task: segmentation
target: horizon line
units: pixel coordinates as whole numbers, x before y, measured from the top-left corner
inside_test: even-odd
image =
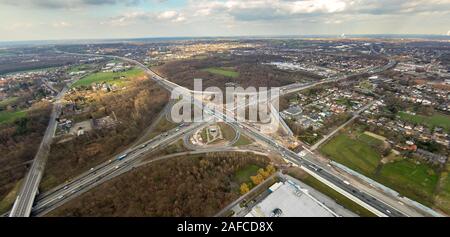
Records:
[[[316,38],[325,37],[330,38],[328,37],[344,38],[351,38],[357,36],[380,36],[381,39],[383,35],[384,36],[405,36],[410,38],[431,37],[442,37],[450,39],[450,35],[442,34],[419,34],[383,33],[373,33],[364,34],[357,33],[353,34],[318,34],[284,35],[246,35],[224,36],[160,36],[127,37],[123,38],[115,37],[107,38],[78,38],[56,39],[41,39],[19,40],[0,40],[0,44],[6,44],[10,43],[13,44],[28,43],[51,42],[86,41],[121,41],[134,40],[157,39],[195,39],[218,38],[282,38],[311,37]]]

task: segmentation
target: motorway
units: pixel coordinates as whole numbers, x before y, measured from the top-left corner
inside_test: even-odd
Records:
[[[32,209],[31,214],[36,215],[49,211],[79,195],[104,182],[125,172],[132,170],[134,163],[142,158],[148,153],[155,151],[166,146],[179,139],[183,135],[203,125],[200,123],[196,123],[185,127],[172,129],[165,135],[160,135],[143,144],[129,149],[113,158],[89,170],[70,181],[56,187],[49,191],[38,196],[35,204]]]
[[[354,73],[347,75],[327,78],[313,83],[296,83],[280,87],[280,95],[285,95],[293,93],[311,88],[319,85],[348,79],[348,78],[362,75],[367,74],[375,74],[389,69],[394,67],[397,63],[397,62],[393,60],[389,60],[389,61],[386,65],[382,66],[377,66],[369,69],[365,69],[360,72]]]
[[[50,120],[38,150],[36,154],[31,168],[27,174],[17,196],[12,209],[9,215],[11,217],[26,217],[30,215],[35,198],[38,191],[39,185],[42,178],[53,137],[56,130],[56,119],[59,115],[62,107],[61,100],[65,94],[69,89],[70,85],[66,85],[60,93],[55,97],[55,101],[50,118]],[[160,77],[144,65],[137,61],[121,57],[113,56],[106,56],[108,57],[120,59],[137,65],[150,75],[153,80],[154,80],[164,88],[170,91],[174,90],[176,88],[183,88],[173,83]],[[80,54],[84,56],[90,56],[88,55]]]
[[[221,118],[228,124],[234,127],[238,127],[242,133],[260,142],[264,143],[274,151],[278,151],[285,160],[302,168],[314,176],[315,176],[332,188],[350,198],[354,201],[366,208],[378,216],[385,217],[391,216],[394,217],[408,216],[393,207],[377,199],[365,192],[361,191],[346,181],[327,171],[318,164],[309,160],[304,159],[294,152],[289,149],[284,147],[278,143],[272,138],[261,133],[251,126],[244,123],[237,122],[235,118],[223,113],[216,111],[208,111],[206,112],[220,120]],[[194,105],[199,106],[201,102],[193,100]]]
[[[31,211],[32,205],[34,201],[36,195],[38,191],[39,184],[42,177],[52,141],[54,135],[56,130],[56,119],[59,115],[62,107],[61,100],[65,94],[68,90],[69,86],[65,86],[61,92],[55,97],[55,102],[53,106],[50,118],[49,123],[43,137],[40,145],[33,161],[31,168],[27,174],[22,185],[9,216],[12,217],[17,217],[28,216]]]
[[[243,133],[258,141],[260,141],[264,143],[273,150],[281,153],[284,159],[310,172],[307,173],[313,173],[334,185],[334,189],[338,188],[351,195],[356,197],[364,203],[368,204],[371,207],[364,206],[379,216],[405,216],[405,215],[392,207],[373,197],[368,194],[361,191],[351,185],[346,183],[346,181],[341,179],[322,168],[317,164],[311,161],[304,159],[294,152],[287,148],[286,148],[279,144],[271,138],[254,130],[254,129],[247,126],[242,126]],[[362,203],[358,203],[364,205]]]
[[[298,155],[290,150],[278,144],[271,138],[255,130],[254,128],[243,123],[237,123],[234,117],[229,117],[228,115],[215,111],[209,111],[209,114],[219,119],[224,121],[232,126],[241,128],[241,132],[247,134],[251,137],[268,145],[273,149],[278,151],[288,160],[320,176],[334,185],[332,188],[338,188],[344,191],[349,195],[356,197],[364,203],[366,203],[372,207],[372,211],[379,216],[406,216],[392,207],[378,200],[350,185],[346,183],[341,179],[324,170],[317,165],[310,161],[303,159]],[[281,94],[286,94],[310,88],[317,85],[342,80],[354,76],[367,73],[371,74],[383,71],[393,67],[397,62],[390,60],[389,63],[383,66],[370,69],[361,73],[354,74],[347,76],[337,78],[333,78],[306,85],[302,84],[287,89],[282,88]],[[152,79],[165,86],[166,89],[171,89],[180,88],[182,90],[193,92],[161,77],[142,64],[134,60],[113,56],[114,57],[133,63],[139,66],[152,76]],[[193,104],[203,109],[203,102],[194,99]]]
[[[224,114],[209,111],[210,114],[217,118],[221,119],[225,118],[225,122],[234,127],[239,127],[242,133],[246,134],[250,137],[265,144],[281,154],[285,160],[299,166],[327,182],[324,183],[340,192],[345,192],[349,196],[355,197],[364,206],[379,216],[406,216],[403,213],[379,200],[374,198],[366,193],[357,189],[347,182],[330,173],[311,161],[304,159],[297,154],[286,148],[280,145],[272,138],[262,134],[251,126],[241,123],[236,122],[234,118],[231,118]],[[150,149],[155,149],[155,146],[160,146],[171,140],[167,139],[153,141],[157,143],[140,150],[134,150],[123,160],[112,161],[86,173],[81,180],[77,179],[59,189],[55,192],[43,195],[38,201],[39,205],[37,205],[33,208],[33,212],[39,212],[46,207],[55,205],[75,193],[90,185],[98,185],[99,182],[106,177],[115,176],[118,172],[127,168],[129,163],[141,156]],[[161,77],[139,62],[134,60],[116,56],[106,56],[113,58],[124,60],[134,64],[140,67],[151,76],[151,78],[168,90],[172,90],[177,89],[191,93],[191,91]],[[340,78],[330,79],[316,83],[291,87],[282,90],[282,94],[286,94],[305,89],[321,84],[341,80],[350,76]],[[386,65],[376,69],[370,69],[367,73],[376,73],[391,67],[396,63],[391,61]],[[25,191],[37,189],[39,181],[36,181],[25,187]],[[179,131],[167,137],[173,138],[188,130],[180,129]],[[203,102],[194,99],[194,105],[203,107]],[[17,214],[27,217],[27,209]],[[32,193],[26,191],[28,199]],[[190,128],[202,125],[200,124],[189,126]]]
[[[374,197],[366,192],[360,190],[349,183],[345,180],[338,177],[330,172],[325,170],[318,164],[310,160],[304,159],[294,152],[289,149],[284,147],[276,142],[273,138],[267,136],[261,133],[251,126],[244,123],[238,123],[234,117],[230,117],[226,114],[215,111],[209,111],[209,114],[219,119],[223,119],[227,123],[234,127],[239,127],[242,131],[241,133],[248,135],[250,137],[267,145],[275,151],[279,152],[285,160],[302,168],[320,180],[327,185],[371,211],[378,216],[386,217],[389,216],[395,217],[408,216],[397,209]],[[396,63],[390,61],[389,64],[381,68],[389,68]],[[357,113],[364,111],[370,104],[361,109]],[[194,101],[195,106],[200,106],[199,101]],[[379,69],[372,69],[372,71],[379,71]],[[411,212],[416,215],[418,212]]]
[[[73,199],[79,196],[97,186],[122,174],[130,171],[136,168],[147,165],[154,162],[176,157],[189,155],[210,153],[215,152],[229,152],[252,153],[256,155],[267,156],[267,154],[253,150],[227,147],[221,147],[198,150],[199,151],[190,151],[171,154],[146,160],[146,155],[158,149],[156,147],[152,149],[141,149],[134,154],[130,154],[126,161],[120,163],[115,160],[108,161],[100,165],[80,176],[65,184],[51,190],[38,197],[35,205],[32,210],[32,216],[42,216]],[[168,140],[163,143],[159,144],[159,147],[169,144],[179,139],[179,133],[174,133],[173,136],[168,137]],[[147,144],[154,143],[156,141],[151,141]],[[190,128],[184,131],[192,130]],[[187,132],[181,132],[185,134]]]

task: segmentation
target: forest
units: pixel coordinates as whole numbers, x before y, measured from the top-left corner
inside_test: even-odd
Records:
[[[160,161],[141,167],[103,184],[64,205],[50,213],[49,216],[86,216],[90,217],[95,216],[175,216],[179,217],[194,216],[213,216],[231,202],[239,197],[239,185],[234,178],[236,172],[249,165],[255,165],[263,167],[267,166],[269,160],[264,157],[256,156],[250,153],[210,153],[203,155],[178,157]]]
[[[157,73],[182,86],[193,89],[193,83],[195,78],[199,78],[203,79],[203,89],[213,86],[216,86],[222,89],[226,86],[225,83],[234,83],[244,88],[251,86],[257,87],[277,87],[299,82],[304,82],[313,81],[321,77],[304,72],[295,72],[280,70],[272,66],[262,64],[274,60],[280,60],[279,56],[259,55],[240,56],[234,55],[217,55],[202,59],[193,59],[178,61],[172,61],[160,66],[153,68]],[[211,68],[227,68],[228,71],[235,72],[234,76],[221,75],[217,73],[211,73]]]
[[[48,123],[51,107],[50,103],[44,102],[40,102],[33,105],[27,112],[26,116],[10,123],[4,123],[0,125],[0,198],[0,206],[3,206],[3,200],[8,193],[13,189],[16,184],[24,175],[27,169],[27,164],[29,165],[32,163],[26,163],[33,159],[39,145]]]
[[[91,109],[88,116],[92,118],[98,118],[109,115],[116,116],[120,124],[114,127],[97,130],[93,130],[86,134],[75,138],[67,142],[53,144],[47,164],[45,173],[40,187],[41,191],[45,191],[98,164],[111,158],[119,152],[123,150],[137,139],[147,126],[148,127],[162,110],[168,100],[168,93],[152,81],[143,79],[134,81],[127,87],[127,89],[94,97],[92,103],[94,109]]]

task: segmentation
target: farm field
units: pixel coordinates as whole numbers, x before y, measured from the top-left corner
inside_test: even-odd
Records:
[[[135,68],[127,71],[114,73],[116,72],[98,72],[85,77],[81,79],[72,85],[72,87],[87,86],[91,85],[93,83],[99,83],[106,82],[114,84],[123,84],[126,80],[138,77],[144,76],[145,74],[142,70],[138,69]],[[124,80],[120,78],[125,77],[125,80]]]
[[[422,124],[430,128],[437,127],[441,127],[447,131],[450,131],[450,116],[443,114],[441,114],[437,113],[431,116],[418,115],[418,114],[415,115],[404,112],[399,112],[398,114],[400,118],[401,119],[405,121],[410,122],[414,124]]]
[[[413,161],[407,159],[386,164],[382,168],[377,180],[392,188],[400,193],[424,204],[429,205],[433,202],[433,192],[436,187],[439,176],[432,168],[425,164],[418,164]]]
[[[450,209],[450,179],[447,171],[441,172],[424,162],[400,156],[391,157],[393,153],[384,158],[384,164],[380,162],[382,157],[381,153],[374,148],[380,145],[383,141],[377,138],[366,133],[356,132],[354,130],[353,134],[342,133],[335,137],[320,148],[321,153],[333,160],[382,184],[393,189],[403,195],[427,206],[436,208],[449,213]]]
[[[345,134],[340,134],[334,138],[320,148],[321,153],[324,154],[339,163],[343,164],[351,169],[356,170],[364,174],[364,175],[371,176],[374,172],[381,158],[379,154],[367,144],[363,141],[359,140],[355,140],[351,138]],[[367,140],[369,138],[374,139],[366,135]]]
[[[442,210],[447,213],[450,213],[450,165],[447,165],[447,167],[446,171],[442,172],[436,190],[437,196],[436,194],[434,205]]]

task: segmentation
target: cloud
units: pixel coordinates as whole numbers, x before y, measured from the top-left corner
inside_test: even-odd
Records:
[[[67,28],[72,26],[73,25],[69,23],[64,21],[59,21],[61,22],[56,22],[51,25],[55,28]]]
[[[182,22],[186,20],[186,18],[180,13],[176,11],[165,11],[160,13],[159,13],[156,18],[159,20],[162,20],[174,22]]]
[[[194,9],[194,16],[203,16],[226,15],[236,20],[245,21],[267,20],[305,18],[327,15],[358,14],[378,15],[401,14],[409,14],[427,12],[450,12],[450,0],[380,0],[376,1],[370,0],[278,0],[226,0],[222,1],[216,0],[212,1],[200,0],[190,0],[191,9]]]
[[[292,25],[297,24],[307,27],[317,26],[328,27],[335,25],[350,27],[365,24],[372,25],[376,22],[391,22],[406,17],[413,19],[414,16],[428,14],[432,16],[437,12],[442,14],[450,10],[450,0],[380,0],[376,1],[370,0],[188,0],[187,4],[177,8],[168,8],[164,11],[141,10],[126,12],[116,16],[109,17],[101,23],[113,26],[127,26],[145,23],[177,23],[194,24],[191,28],[197,28],[201,25],[208,25],[225,26],[229,29],[239,29],[245,27],[257,26],[261,28],[271,25]],[[148,0],[156,3],[164,4],[165,0]],[[115,2],[115,0],[102,0],[109,2]]]
[[[119,5],[120,4],[130,6],[140,4],[146,0],[2,0],[0,4],[4,4],[9,5],[20,7],[27,7],[31,8],[35,7],[49,9],[58,9],[65,8],[69,9],[93,6]]]
[[[157,13],[153,12],[136,11],[132,12],[128,12],[118,16],[112,17],[105,21],[100,23],[106,25],[119,26],[125,26],[136,23],[141,22],[169,22],[178,23],[183,22],[187,19],[182,13],[175,11],[169,10],[171,11],[165,11]]]
[[[0,9],[7,9],[4,15],[0,17],[2,28],[17,29],[26,28],[30,29],[20,33],[16,30],[10,34],[3,34],[0,39],[33,37],[69,37],[70,30],[59,31],[55,28],[77,26],[77,37],[141,36],[150,35],[160,36],[171,35],[219,35],[296,34],[338,34],[345,32],[349,34],[370,33],[414,33],[447,34],[450,17],[450,0],[258,0],[187,0],[181,1],[169,0],[0,0]],[[55,35],[47,36],[49,32]],[[45,22],[41,26],[38,22]]]
[[[224,13],[237,20],[249,21],[256,20],[266,20],[283,19],[311,15],[323,14],[341,12],[345,10],[348,4],[345,0],[305,0],[301,1],[271,0],[250,0],[246,1],[230,0],[225,1],[201,1],[200,5],[196,0],[195,2],[198,7],[196,10],[194,15],[201,16],[209,16],[213,14],[219,14]]]
[[[107,20],[100,23],[100,24],[104,25],[119,26],[125,26],[135,22],[138,20],[148,20],[152,18],[152,15],[148,13],[141,11],[133,11],[135,12],[131,12],[123,13],[125,14],[119,16],[111,17]]]
[[[31,28],[35,26],[35,24],[28,22],[16,22],[14,23],[3,27],[3,30],[10,31],[22,30],[26,30]]]

